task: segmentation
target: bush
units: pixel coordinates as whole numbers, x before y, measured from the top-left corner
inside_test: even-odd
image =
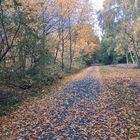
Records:
[[[23,79],[21,79],[19,87],[23,89],[27,89],[31,88],[33,81],[31,77],[29,76],[31,75],[25,75]]]
[[[49,65],[45,68],[42,69],[38,66],[35,67],[31,69],[26,73],[29,76],[27,77],[24,79],[23,78],[23,83],[27,84],[25,85],[30,85],[31,83],[37,85],[48,85],[53,84],[51,83],[58,81],[56,80],[61,79],[63,78],[63,74],[64,74],[61,69],[59,65],[57,64],[53,65]]]
[[[41,80],[44,84],[48,85],[52,84],[52,83],[57,81],[58,79],[62,79],[63,78],[63,74],[64,74],[58,65],[54,65],[47,67],[47,70],[45,72],[45,74],[44,72],[41,78]]]

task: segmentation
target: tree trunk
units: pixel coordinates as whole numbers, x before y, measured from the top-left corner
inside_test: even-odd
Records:
[[[70,45],[69,49],[70,57],[70,61],[69,70],[71,70],[72,62],[72,42],[71,29],[71,20],[69,15],[69,34],[70,38],[69,39],[70,43],[69,41]]]
[[[57,46],[54,60],[54,63],[56,63],[57,58],[59,50],[61,37],[61,23],[59,19],[59,31],[58,32],[59,42]]]
[[[54,60],[54,63],[56,63],[57,58],[59,50],[59,44],[56,49]]]
[[[63,71],[64,70],[64,32],[62,31],[62,36],[61,36],[62,38],[61,39],[62,39],[61,66]],[[62,29],[63,30],[63,29]]]
[[[61,45],[62,49],[61,56],[61,66],[63,72],[64,70],[64,53],[65,49],[64,48],[65,44],[64,39],[64,22],[63,15],[60,16],[61,28]],[[62,10],[62,2],[60,5],[60,9]]]
[[[126,59],[126,63],[129,64],[128,51],[126,48],[125,53]]]
[[[19,52],[19,58],[20,68],[20,72],[19,75],[20,73],[19,77],[22,78],[24,75],[26,67],[26,58],[24,50],[21,49]]]
[[[138,67],[140,66],[140,62],[137,50],[134,38],[132,40],[133,44],[133,48],[135,57],[136,59],[136,63]]]
[[[133,63],[134,65],[135,63],[135,59],[134,61],[133,55],[131,51],[129,51],[131,59]]]

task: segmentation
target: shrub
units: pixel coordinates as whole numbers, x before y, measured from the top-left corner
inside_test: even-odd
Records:
[[[61,69],[59,65],[57,64],[53,65],[49,65],[46,67],[42,69],[38,66],[35,67],[29,70],[26,74],[28,75],[27,77],[23,79],[23,84],[24,82],[27,86],[28,83],[28,85],[30,84],[41,85],[45,84],[43,85],[48,85],[53,84],[51,83],[58,81],[56,80],[61,79],[63,78],[63,74],[64,74]]]

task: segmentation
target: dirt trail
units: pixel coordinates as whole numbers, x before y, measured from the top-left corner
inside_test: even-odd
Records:
[[[49,140],[58,139],[92,139],[92,135],[88,132],[88,128],[92,122],[92,117],[94,114],[93,109],[94,105],[93,101],[100,93],[100,84],[98,80],[94,76],[97,71],[97,67],[91,67],[84,70],[80,73],[75,76],[70,83],[66,85],[59,91],[53,94],[48,97],[43,97],[45,98],[40,100],[36,100],[33,104],[11,114],[10,116],[2,118],[1,132],[0,135],[1,139],[26,139],[24,140],[33,139],[51,139]]]

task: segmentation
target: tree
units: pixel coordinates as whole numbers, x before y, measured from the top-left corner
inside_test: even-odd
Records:
[[[59,72],[67,70],[67,69],[71,70],[74,65],[79,65],[82,60],[82,56],[85,55],[91,56],[95,49],[98,48],[97,38],[92,27],[94,20],[91,15],[93,11],[92,7],[89,1],[82,0],[68,0],[70,1],[62,0],[36,0],[32,1],[28,0],[7,0],[3,1],[0,1],[0,47],[0,57],[1,67],[2,71],[7,71],[6,73],[13,75],[16,74],[15,78],[19,79],[14,81],[22,81],[22,79],[28,79],[42,81],[43,78],[46,82],[49,76],[50,82],[56,74],[56,66]],[[54,74],[50,79],[51,72],[53,73],[54,70]],[[61,67],[62,70],[60,70],[60,65]]]
[[[131,57],[130,56],[131,61],[136,62],[138,66],[140,64],[139,55],[138,57],[139,52],[137,48],[138,48],[138,44],[137,43],[135,35],[134,37],[134,32],[133,25],[134,25],[139,14],[137,7],[138,1],[131,1],[127,0],[123,1],[107,0],[105,0],[104,3],[104,10],[99,14],[102,15],[99,19],[103,20],[99,23],[102,23],[100,24],[103,30],[103,35],[107,37],[108,38],[110,42],[108,43],[110,44],[109,48],[112,48],[114,51],[117,50],[122,51],[121,54],[125,55],[127,64],[129,61],[129,54]],[[133,57],[132,55],[134,55],[134,59]],[[113,44],[113,46],[110,45]],[[117,54],[120,55],[120,54],[121,53]],[[117,52],[119,51],[115,51]]]

